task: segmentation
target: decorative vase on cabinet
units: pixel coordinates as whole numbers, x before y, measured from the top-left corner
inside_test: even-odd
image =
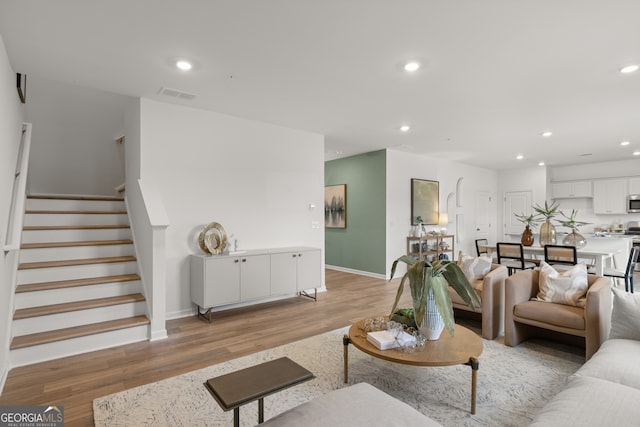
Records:
[[[534,242],[534,238],[533,233],[528,225],[527,225],[524,230],[521,237],[521,242],[523,246],[532,246]]]
[[[557,241],[556,238],[556,229],[554,225],[549,221],[551,220],[547,220],[541,224],[540,229],[540,246],[543,247],[548,244],[555,245]]]

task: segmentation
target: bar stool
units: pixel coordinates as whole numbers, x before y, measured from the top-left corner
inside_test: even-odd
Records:
[[[512,243],[498,242],[496,246],[497,248],[497,259],[498,263],[507,267],[509,276],[511,275],[517,270],[535,269],[536,265],[534,262],[525,261],[524,256],[523,245],[520,243]]]
[[[575,246],[551,245],[548,244],[544,246],[544,259],[546,263],[553,266],[557,270],[567,270],[577,263],[577,251]]]
[[[634,286],[633,277],[635,264],[638,259],[638,255],[640,252],[640,246],[633,246],[630,253],[627,265],[625,271],[620,271],[612,269],[605,268],[603,274],[605,276],[614,278],[620,278],[625,280],[625,291],[629,292],[634,293]]]

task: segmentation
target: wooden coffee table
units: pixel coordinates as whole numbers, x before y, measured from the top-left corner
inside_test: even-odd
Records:
[[[474,332],[455,323],[454,338],[445,330],[438,341],[427,341],[424,350],[407,353],[399,349],[379,350],[367,340],[364,330],[364,319],[353,324],[343,339],[344,349],[344,382],[348,383],[348,347],[350,343],[360,350],[374,357],[396,363],[420,366],[450,366],[463,364],[470,366],[472,370],[471,387],[471,414],[475,414],[476,406],[477,373],[479,368],[478,358],[483,349],[482,339]]]

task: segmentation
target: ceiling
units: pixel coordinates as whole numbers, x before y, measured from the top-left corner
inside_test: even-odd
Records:
[[[0,0],[0,30],[13,70],[34,78],[42,78],[132,96],[144,97],[324,134],[326,160],[387,148],[448,159],[492,169],[535,167],[540,160],[551,166],[638,158],[630,153],[640,149],[640,73],[620,74],[621,66],[640,63],[640,3],[636,0],[397,0],[135,0],[88,1],[84,0]],[[193,100],[179,99],[158,93],[162,87],[197,95]],[[195,64],[188,73],[175,68],[175,60],[185,58]],[[411,75],[402,68],[407,60],[419,61],[422,67]],[[398,130],[403,123],[411,126],[409,133]],[[552,137],[541,137],[542,131],[553,131]],[[626,148],[619,145],[624,139],[631,142]]]

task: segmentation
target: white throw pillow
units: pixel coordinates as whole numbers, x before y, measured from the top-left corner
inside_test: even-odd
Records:
[[[539,283],[539,293],[535,299],[541,301],[570,305],[580,307],[584,307],[586,303],[586,293],[588,289],[587,270],[585,264],[577,264],[567,270],[560,272],[555,269],[550,265],[541,260],[540,266]]]
[[[458,264],[469,281],[471,281],[483,279],[486,274],[490,271],[492,263],[492,259],[490,254],[482,254],[478,257],[473,257],[460,252],[459,251]]]
[[[623,291],[613,287],[613,301],[611,321],[610,339],[625,339],[640,340],[640,294],[634,294]]]

